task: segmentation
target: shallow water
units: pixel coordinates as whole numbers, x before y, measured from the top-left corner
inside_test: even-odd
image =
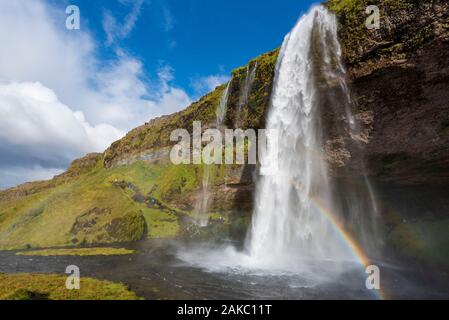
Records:
[[[328,276],[320,273],[333,268],[332,262],[321,262],[313,268],[309,268],[307,272],[283,272],[252,269],[223,267],[212,268],[201,263],[193,264],[177,258],[186,253],[194,252],[198,245],[190,247],[181,247],[172,242],[160,241],[146,241],[127,245],[127,248],[139,250],[137,254],[125,256],[69,257],[36,257],[15,255],[16,251],[0,251],[0,272],[9,273],[24,272],[64,274],[67,265],[77,265],[80,269],[81,275],[123,282],[139,295],[147,299],[379,299],[379,292],[365,289],[366,276],[359,266],[348,263],[339,275]],[[388,298],[435,299],[449,298],[449,280],[439,273],[416,269],[400,268],[390,265],[380,264],[381,274],[381,286]]]

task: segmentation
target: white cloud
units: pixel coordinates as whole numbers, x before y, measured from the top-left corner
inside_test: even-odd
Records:
[[[145,77],[141,61],[128,54],[116,44],[115,49],[116,58],[105,62],[98,59],[97,50],[98,44],[83,24],[82,30],[70,31],[65,28],[64,8],[54,8],[44,0],[16,0],[12,1],[0,1],[0,41],[3,45],[0,51],[0,83],[2,87],[2,118],[0,124],[1,140],[0,181],[6,181],[4,174],[14,161],[20,164],[14,168],[23,167],[23,177],[33,178],[33,168],[58,170],[66,167],[71,160],[88,152],[103,150],[123,133],[156,116],[180,110],[192,102],[185,90],[172,86],[173,72],[159,72],[152,78]],[[132,10],[119,27],[123,27],[119,37],[126,37],[134,27],[143,3],[139,1],[133,1]],[[131,1],[120,0],[125,4]]]
[[[68,106],[61,103],[53,91],[39,83],[22,82],[20,83],[14,82],[7,84],[0,84],[0,128],[0,140],[2,144],[2,159],[0,163],[11,165],[17,161],[13,158],[8,159],[8,155],[14,154],[16,158],[26,158],[30,157],[52,165],[57,166],[59,161],[65,159],[69,161],[91,151],[103,151],[110,143],[111,139],[115,140],[121,137],[124,133],[107,124],[90,125],[85,119],[84,114],[80,111],[73,112]]]
[[[21,184],[27,181],[32,181],[45,180],[50,179],[56,175],[60,174],[64,171],[62,169],[54,168],[44,168],[38,165],[27,167],[10,166],[0,167],[0,189],[3,189]]]
[[[209,92],[216,88],[218,86],[225,83],[230,80],[230,76],[223,74],[214,74],[216,75],[211,75],[207,76],[194,78],[191,82],[191,84],[195,91],[199,94],[204,94]]]
[[[83,112],[87,120],[92,124],[107,123],[125,131],[161,114],[166,114],[174,109],[164,110],[166,99],[174,100],[177,105],[173,107],[180,111],[190,100],[184,98],[188,95],[178,95],[179,88],[173,87],[170,80],[162,80],[157,77],[145,77],[141,61],[128,54],[118,46],[115,50],[116,56],[115,60],[105,61],[99,60],[97,54],[97,43],[85,29],[73,31],[65,30],[64,12],[63,8],[57,10],[42,0],[29,1],[25,0],[0,1],[0,41],[5,44],[0,51],[0,81],[39,82],[54,91],[61,102]],[[139,9],[141,1],[135,1],[135,7]],[[166,90],[166,86],[170,86],[173,90]],[[129,21],[126,25],[133,25]]]
[[[73,101],[84,89],[86,80],[94,71],[95,60],[92,55],[95,49],[95,44],[87,33],[80,31],[69,31],[65,29],[65,11],[58,12],[41,1],[14,0],[16,1],[0,1],[0,39],[2,46],[0,53],[0,80],[27,81],[39,81],[57,92],[61,99],[65,101]],[[56,19],[57,14],[63,18]]]
[[[132,6],[131,10],[125,17],[122,23],[117,22],[117,21],[110,11],[105,11],[103,19],[103,28],[105,32],[107,37],[106,44],[110,45],[117,41],[126,38],[131,32],[134,28],[140,14],[144,1],[142,0],[118,0],[123,5],[130,5]]]
[[[171,86],[170,83],[174,78],[174,69],[167,65],[163,65],[157,70],[158,82],[154,85],[159,89],[154,91],[156,94],[152,96],[153,101],[149,102],[152,107],[158,107],[164,110],[164,114],[169,114],[174,112],[179,111],[178,105],[181,103],[185,105],[185,106],[189,105],[192,101],[188,94],[182,89]]]
[[[0,1],[0,41],[2,45],[0,52],[0,86],[1,90],[0,149],[0,188],[39,177],[48,177],[55,172],[65,168],[72,160],[89,152],[101,151],[127,131],[157,116],[178,111],[188,105],[192,100],[184,89],[173,86],[174,70],[167,65],[162,65],[153,76],[145,75],[142,62],[125,51],[115,42],[113,48],[116,57],[108,61],[100,60],[97,53],[99,44],[85,28],[88,24],[83,24],[81,30],[66,30],[65,25],[65,8],[54,7],[44,0],[16,0],[12,1]],[[118,0],[125,4],[132,4],[131,10],[122,23],[113,22],[108,30],[114,32],[112,27],[123,27],[123,31],[114,34],[120,38],[127,37],[135,26],[144,1]],[[229,79],[223,74],[195,79],[194,89],[205,92]],[[173,27],[173,20],[167,10],[167,27]]]
[[[164,30],[167,32],[171,31],[174,27],[175,21],[174,17],[170,9],[166,3],[162,3],[162,9],[164,26]]]

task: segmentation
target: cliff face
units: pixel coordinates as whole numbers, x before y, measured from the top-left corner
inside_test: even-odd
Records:
[[[352,10],[363,10],[365,1],[353,1],[351,6],[338,9],[341,39],[345,60],[351,80],[351,87],[354,99],[353,109],[365,128],[364,136],[365,142],[363,155],[367,164],[368,174],[378,180],[394,182],[400,184],[447,183],[449,175],[449,159],[448,152],[449,140],[448,129],[449,107],[449,60],[447,54],[449,47],[449,13],[447,1],[384,1],[376,2],[381,10],[381,28],[377,30],[369,30],[364,27],[364,15],[357,15],[351,19]],[[348,1],[330,1],[330,8],[336,8],[338,3],[348,3]],[[359,159],[353,158],[346,164],[350,166]],[[333,114],[328,118],[335,118]]]
[[[383,0],[379,1],[345,0],[329,0],[326,5],[338,15],[340,38],[352,96],[351,108],[357,123],[358,132],[353,134],[337,128],[347,127],[347,120],[331,91],[324,94],[320,108],[324,133],[324,154],[329,163],[332,175],[340,184],[356,180],[365,168],[377,191],[389,241],[402,251],[416,256],[427,250],[426,246],[416,248],[409,242],[407,230],[414,229],[418,233],[432,232],[438,235],[431,243],[434,248],[447,244],[447,229],[434,226],[448,226],[449,190],[449,91],[449,34],[448,1]],[[182,128],[192,131],[192,121],[201,121],[203,130],[216,126],[216,110],[227,85],[223,85],[182,111],[155,119],[133,130],[101,154],[90,155],[74,163],[66,173],[49,181],[26,184],[0,193],[0,247],[65,245],[70,244],[135,240],[146,237],[198,236],[212,234],[217,237],[243,237],[252,212],[255,165],[225,165],[207,169],[204,165],[172,165],[169,160],[170,147],[174,144],[169,138],[172,130]],[[234,70],[230,84],[227,110],[223,123],[228,128],[264,128],[278,51],[276,50],[250,61],[247,66]],[[191,222],[198,204],[204,196],[208,192],[209,227],[200,230]],[[369,31],[365,26],[365,7],[370,4],[377,4],[381,11],[381,29]],[[38,236],[53,227],[58,230],[50,237]],[[206,170],[210,176],[207,180],[208,188],[204,188]]]

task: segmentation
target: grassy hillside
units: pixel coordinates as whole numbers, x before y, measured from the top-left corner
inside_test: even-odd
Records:
[[[0,248],[63,246],[94,243],[133,241],[148,237],[160,238],[176,236],[180,232],[179,220],[182,214],[164,203],[164,199],[181,198],[180,194],[186,196],[197,187],[198,167],[150,164],[140,161],[130,165],[106,169],[100,164],[93,170],[71,181],[31,194],[6,200],[0,202]]]
[[[0,249],[61,246],[133,241],[148,237],[153,238],[176,237],[189,228],[190,216],[195,206],[195,198],[201,186],[204,167],[200,165],[172,165],[167,159],[163,160],[142,161],[141,155],[161,152],[162,157],[168,158],[166,151],[173,143],[168,140],[172,129],[181,128],[191,130],[193,121],[201,121],[204,129],[215,124],[215,112],[226,85],[222,85],[184,110],[171,115],[154,119],[130,132],[122,139],[114,143],[102,154],[90,154],[73,162],[65,173],[51,180],[29,183],[0,192]],[[249,93],[248,103],[243,108],[245,115],[240,117],[248,124],[262,123],[270,91],[277,51],[263,55],[251,61],[248,65],[257,66],[253,89]],[[237,106],[238,100],[246,75],[246,66],[233,71],[228,111],[232,115]],[[211,185],[220,186],[223,182],[226,168],[222,167],[218,170],[212,170]],[[231,166],[228,171],[235,173],[234,181],[240,182],[239,173]],[[231,128],[233,119],[228,115],[227,123]],[[221,225],[225,219],[217,218]],[[222,215],[215,213],[214,217]]]

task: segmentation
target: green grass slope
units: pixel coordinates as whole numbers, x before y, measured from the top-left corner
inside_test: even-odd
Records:
[[[216,121],[215,111],[220,101],[225,85],[220,85],[213,91],[183,110],[174,114],[157,118],[131,131],[122,139],[113,143],[103,154],[90,154],[73,162],[66,172],[48,181],[41,181],[29,183],[0,192],[0,249],[9,249],[38,247],[77,246],[86,244],[136,241],[147,237],[152,238],[177,237],[183,230],[183,223],[189,220],[189,216],[195,205],[194,195],[200,189],[204,168],[200,165],[173,165],[167,161],[145,162],[138,159],[140,154],[168,149],[174,143],[169,141],[170,134],[173,129],[182,128],[191,130],[193,121],[201,121],[204,129]],[[243,118],[247,124],[263,123],[264,112],[268,103],[277,51],[273,51],[252,60],[249,64],[258,66],[254,83]],[[234,71],[228,109],[231,116],[236,108],[246,73],[244,67]],[[219,170],[214,170],[216,177],[212,177],[212,183],[223,180],[224,167]],[[231,128],[233,119],[228,118],[228,124]]]
[[[179,199],[198,187],[197,174],[198,168],[191,166],[157,165],[139,161],[129,165],[107,169],[102,166],[101,162],[91,171],[82,175],[71,181],[37,191],[39,192],[0,201],[0,248],[7,249],[33,247],[43,247],[133,241],[148,237],[154,238],[175,237],[180,231],[180,214],[163,200]]]

